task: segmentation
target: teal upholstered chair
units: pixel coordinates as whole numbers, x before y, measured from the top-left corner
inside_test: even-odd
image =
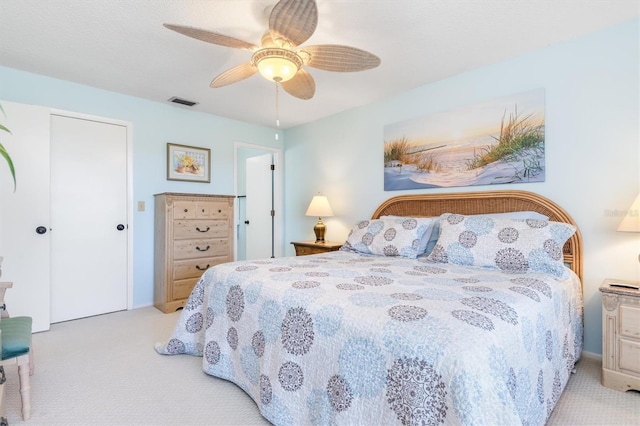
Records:
[[[12,286],[12,283],[0,283],[0,307],[3,311],[3,315],[0,319],[0,339],[2,352],[0,363],[1,372],[0,382],[6,380],[4,372],[4,367],[8,365],[17,365],[20,384],[20,389],[22,404],[22,416],[23,420],[28,420],[31,416],[30,385],[30,381],[29,376],[33,374],[34,368],[31,344],[32,328],[32,318],[27,316],[11,317],[5,315],[4,304],[4,291]],[[5,418],[4,407],[4,400],[0,407],[0,417]],[[0,399],[4,399],[2,396],[0,393]]]

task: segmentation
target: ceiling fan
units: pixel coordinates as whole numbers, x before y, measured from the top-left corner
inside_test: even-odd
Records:
[[[303,67],[306,66],[334,72],[344,72],[363,71],[377,67],[380,63],[380,58],[370,53],[354,47],[330,44],[308,46],[297,49],[298,46],[308,40],[316,29],[318,18],[317,6],[315,0],[280,0],[273,8],[269,16],[269,29],[262,38],[260,46],[241,40],[206,30],[181,25],[163,24],[166,28],[196,39],[222,46],[246,50],[253,53],[250,61],[234,67],[220,74],[212,80],[210,87],[217,88],[241,81],[258,72],[267,79],[281,85],[284,90],[293,96],[302,99],[311,99],[315,93],[315,81]]]

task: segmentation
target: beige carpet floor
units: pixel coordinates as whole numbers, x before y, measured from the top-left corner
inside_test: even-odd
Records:
[[[154,343],[168,340],[179,313],[165,314],[150,307],[54,324],[48,332],[37,333],[33,336],[36,370],[31,382],[33,412],[31,420],[25,422],[21,420],[16,367],[7,368],[6,399],[6,415],[10,425],[51,426],[74,425],[126,426],[143,425],[269,425],[260,415],[255,404],[241,389],[229,382],[206,375],[201,369],[201,358],[189,356],[160,356],[154,350]],[[598,358],[582,357],[577,368],[550,419],[548,425],[640,425],[640,392],[624,393],[602,387],[600,383],[600,362]]]

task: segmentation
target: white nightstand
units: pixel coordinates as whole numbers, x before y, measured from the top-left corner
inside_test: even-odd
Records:
[[[605,279],[599,289],[602,294],[603,345],[602,368],[602,384],[607,387],[622,391],[633,389],[640,391],[640,289],[611,286],[612,283],[632,284],[637,286],[639,282],[613,279]]]

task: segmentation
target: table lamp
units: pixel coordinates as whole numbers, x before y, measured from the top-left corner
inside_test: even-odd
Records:
[[[325,237],[326,227],[322,220],[321,216],[328,217],[333,216],[333,213],[326,196],[318,195],[314,196],[305,214],[307,216],[314,216],[318,217],[318,222],[314,227],[314,231],[316,238],[316,243],[325,243],[324,235]]]
[[[617,229],[617,231],[626,232],[640,232],[640,194],[639,194],[624,217]],[[640,254],[638,257],[640,262]]]

